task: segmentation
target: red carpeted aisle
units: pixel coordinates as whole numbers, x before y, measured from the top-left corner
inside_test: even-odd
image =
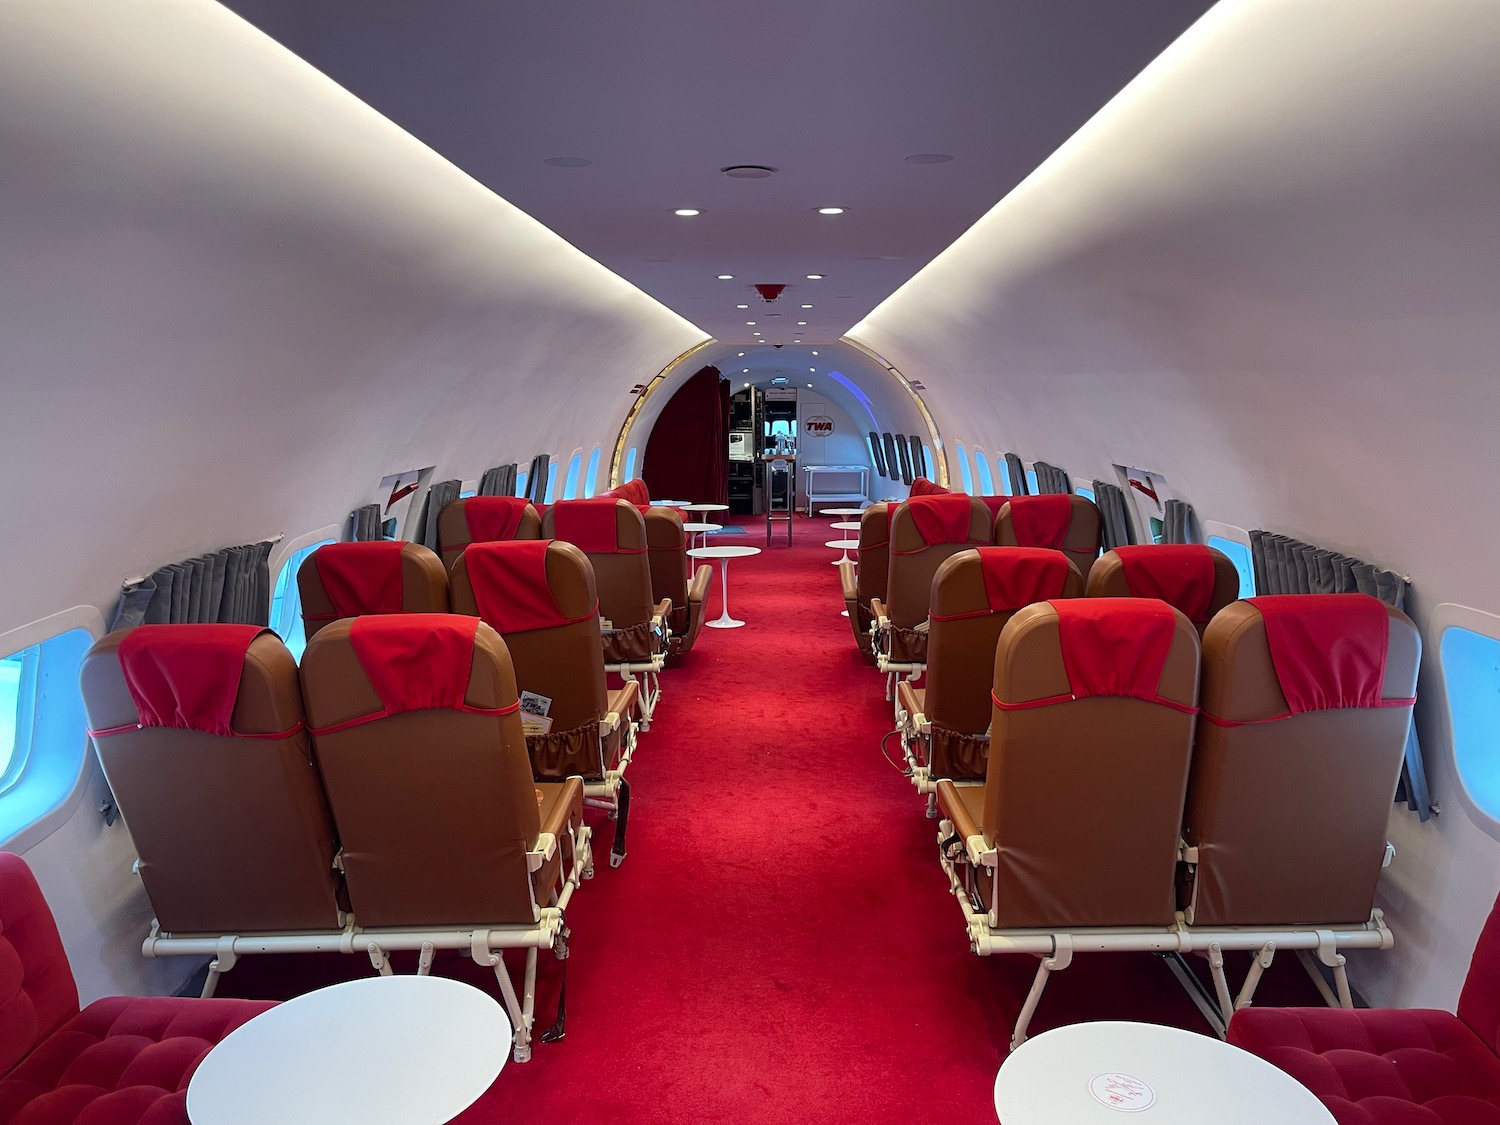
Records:
[[[796,544],[730,563],[730,606],[745,628],[702,631],[696,650],[666,674],[664,701],[630,768],[633,796],[628,859],[616,870],[605,861],[612,825],[599,823],[597,876],[581,887],[568,914],[573,933],[566,1040],[537,1046],[532,1063],[508,1065],[493,1088],[459,1120],[468,1125],[580,1122],[723,1123],[906,1123],[931,1120],[993,1120],[992,1083],[1035,966],[1034,958],[974,958],[935,857],[936,828],[910,784],[880,754],[880,740],[891,722],[879,675],[859,658],[842,606],[827,520],[797,522]],[[1141,1019],[1207,1029],[1162,962],[1149,955],[1082,957],[1051,983],[1031,1030],[1084,1019]],[[364,971],[356,958],[249,958],[224,979],[220,994],[283,995]],[[1317,1000],[1279,961],[1262,988],[1262,1003]],[[556,1007],[557,964],[544,953],[537,1022],[546,1027]],[[436,968],[496,992],[493,976],[450,954]],[[717,571],[709,611],[719,611]],[[765,543],[755,535],[716,542]]]

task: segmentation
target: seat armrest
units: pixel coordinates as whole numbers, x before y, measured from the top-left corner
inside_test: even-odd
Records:
[[[566,834],[570,823],[581,820],[583,807],[584,785],[582,778],[575,776],[559,782],[535,783],[535,789],[543,795],[539,805],[540,829],[537,840],[527,852],[528,870],[535,872],[555,854],[558,841]]]
[[[665,626],[672,610],[672,602],[670,598],[663,598],[653,609],[653,623],[659,627]]]
[[[705,598],[712,579],[712,568],[706,564],[701,564],[695,571],[688,589],[688,599],[691,605],[701,604]]]
[[[635,680],[625,682],[621,688],[610,693],[608,704],[609,710],[601,722],[602,733],[607,734],[612,733],[619,726],[633,718],[638,706],[640,682]]]
[[[883,604],[883,600],[879,598],[871,598],[870,608],[875,628],[882,630],[889,628],[889,619]]]
[[[916,690],[908,680],[899,680],[896,686],[898,703],[908,717],[908,722],[919,728],[926,719],[922,714],[922,705],[917,697]]]
[[[850,559],[838,563],[838,568],[844,600],[851,605],[857,601],[857,581],[853,563]]]
[[[956,785],[947,779],[938,782],[936,789],[937,802],[940,810],[953,824],[955,836],[962,840],[970,860],[977,866],[995,867],[996,854],[992,846],[984,840],[981,828],[974,820]]]

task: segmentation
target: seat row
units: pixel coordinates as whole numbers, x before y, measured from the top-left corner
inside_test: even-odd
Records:
[[[586,784],[581,776],[533,781],[511,654],[496,631],[476,617],[445,614],[366,615],[329,624],[309,643],[300,669],[274,632],[244,625],[146,625],[107,634],[84,659],[80,686],[99,759],[139,855],[138,870],[155,915],[144,953],[212,956],[203,996],[212,995],[219,976],[247,952],[362,952],[384,974],[393,950],[419,950],[424,973],[437,949],[462,949],[494,971],[511,1017],[518,1060],[529,1056],[538,950],[566,955],[566,910],[577,885],[592,871],[591,831],[582,819]],[[505,948],[526,948],[525,980],[519,997],[501,956]]]

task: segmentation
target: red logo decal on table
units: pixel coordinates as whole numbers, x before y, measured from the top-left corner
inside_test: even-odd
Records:
[[[1095,1076],[1089,1083],[1089,1091],[1096,1100],[1107,1107],[1124,1112],[1140,1112],[1150,1108],[1157,1102],[1154,1090],[1146,1083],[1131,1075],[1118,1072],[1107,1072]]]

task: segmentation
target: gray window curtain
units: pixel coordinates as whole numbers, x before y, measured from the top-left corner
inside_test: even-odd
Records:
[[[1199,542],[1195,514],[1191,504],[1181,500],[1169,499],[1164,503],[1163,542],[1169,544],[1185,544]]]
[[[924,446],[920,438],[916,435],[908,435],[908,441],[913,472],[915,476],[931,479]]]
[[[1011,490],[1011,495],[1028,495],[1028,490],[1026,476],[1023,464],[1019,456],[1013,453],[1005,453],[1005,459]]]
[[[1070,494],[1072,490],[1069,478],[1065,471],[1046,462],[1038,461],[1033,464],[1037,478],[1038,492],[1044,494]]]
[[[1408,584],[1406,577],[1379,568],[1358,559],[1287,537],[1259,530],[1249,532],[1257,593],[1262,594],[1334,593],[1362,592],[1403,610]],[[1395,799],[1417,813],[1423,822],[1431,816],[1431,798],[1415,724],[1408,731],[1402,774]]]
[[[874,431],[868,431],[869,446],[876,473],[880,476],[889,476],[883,448],[879,434]]]
[[[531,463],[527,482],[526,497],[534,503],[543,503],[545,499],[550,467],[550,456],[545,454],[535,456]]]
[[[1126,498],[1122,488],[1096,479],[1092,485],[1095,496],[1095,502],[1101,514],[1103,550],[1108,551],[1117,547],[1132,544],[1134,539],[1126,505]]]
[[[356,509],[350,513],[346,534],[350,541],[370,541],[382,539],[381,523],[382,525],[380,504],[369,504]]]
[[[436,552],[439,548],[437,530],[439,515],[445,506],[458,498],[462,490],[462,482],[458,480],[445,480],[434,483],[430,486],[426,495],[423,518],[421,522],[422,532],[421,544]]]
[[[515,462],[486,469],[482,476],[477,491],[479,496],[514,496],[518,467]]]
[[[901,478],[904,484],[910,486],[913,482],[914,478],[908,445],[898,437],[896,442]]]
[[[140,581],[124,585],[109,628],[113,629],[148,624],[203,623],[269,624],[270,580],[268,565],[271,540],[226,549],[162,567]]]
[[[900,479],[900,470],[896,437],[890,432],[883,432],[882,437],[887,467],[887,476],[893,481]]]

